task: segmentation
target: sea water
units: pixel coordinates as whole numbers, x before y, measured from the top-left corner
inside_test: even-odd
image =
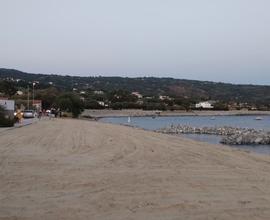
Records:
[[[256,120],[256,116],[251,116],[194,116],[178,116],[154,117],[130,117],[129,121],[128,117],[114,117],[102,118],[101,121],[116,124],[123,124],[143,128],[149,130],[155,130],[173,125],[186,125],[194,127],[220,127],[227,126],[243,128],[263,129],[270,132],[270,116],[260,116],[263,120]],[[219,144],[221,137],[213,135],[189,134],[181,134],[181,135],[194,140],[201,141],[213,144]],[[257,152],[257,153],[270,154],[270,145],[255,145],[257,146],[249,145],[235,145],[234,147]]]

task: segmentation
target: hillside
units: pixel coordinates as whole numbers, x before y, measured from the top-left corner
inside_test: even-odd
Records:
[[[51,86],[50,84],[57,88],[64,90],[70,90],[75,87],[79,90],[83,90],[87,89],[96,90],[111,91],[119,89],[125,90],[131,92],[136,91],[145,96],[167,95],[174,98],[189,98],[199,100],[207,100],[205,99],[220,100],[226,102],[230,101],[254,103],[270,103],[270,86],[248,85],[237,85],[233,84],[191,80],[168,78],[142,77],[137,78],[115,77],[87,77],[39,74],[27,73],[12,69],[2,69],[0,71],[0,79],[12,78],[13,80],[20,79],[18,84],[24,87],[30,82],[38,81],[40,88],[46,88]]]

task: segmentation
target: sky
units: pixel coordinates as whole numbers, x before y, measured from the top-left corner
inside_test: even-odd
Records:
[[[95,0],[0,0],[0,67],[17,69],[28,72],[37,73],[91,76],[123,76],[128,77],[147,76],[168,77],[237,83],[245,84],[246,83],[270,85],[270,0]]]

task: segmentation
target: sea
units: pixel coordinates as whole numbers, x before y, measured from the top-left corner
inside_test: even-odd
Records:
[[[219,127],[228,126],[240,128],[252,128],[257,130],[262,129],[270,132],[270,116],[262,116],[250,115],[248,116],[185,116],[173,116],[151,117],[130,117],[130,119],[127,117],[112,117],[102,118],[101,121],[108,123],[127,125],[133,126],[141,128],[148,130],[156,130],[162,128],[168,127],[172,125],[186,125],[194,127]],[[220,144],[221,136],[212,135],[192,134],[179,134],[179,135],[195,140],[205,142],[212,144]],[[238,148],[245,150],[252,151],[263,154],[270,154],[270,145],[230,145],[231,147]],[[261,120],[256,120],[259,116]]]

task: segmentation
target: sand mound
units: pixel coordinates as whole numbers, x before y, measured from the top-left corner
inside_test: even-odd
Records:
[[[51,121],[45,120],[29,126],[0,133],[0,219],[106,219],[110,220],[145,219],[151,220],[186,219],[270,219],[270,157],[248,153],[226,147],[205,144],[177,137],[120,126],[100,123],[76,120],[59,120]]]

